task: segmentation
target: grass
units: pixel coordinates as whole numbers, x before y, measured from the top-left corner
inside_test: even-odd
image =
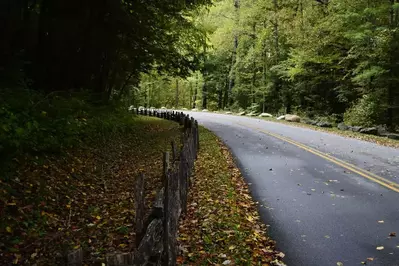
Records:
[[[56,265],[67,251],[81,247],[85,252],[85,262],[89,265],[103,261],[105,253],[116,251],[130,251],[134,245],[134,186],[135,178],[140,171],[145,171],[147,206],[152,202],[156,192],[161,185],[162,161],[162,152],[170,148],[170,142],[180,137],[180,129],[177,123],[146,117],[136,117],[129,115],[129,123],[125,128],[106,135],[86,135],[80,145],[64,149],[59,153],[43,153],[39,156],[21,156],[15,159],[15,170],[12,176],[1,178],[0,201],[1,212],[0,223],[0,265]]]
[[[266,227],[261,222],[257,210],[257,206],[252,200],[247,186],[240,172],[234,163],[231,155],[228,150],[213,133],[201,127],[200,132],[200,151],[195,167],[195,173],[192,186],[189,195],[188,211],[180,225],[179,238],[179,244],[183,251],[178,258],[178,263],[182,265],[220,265],[225,262],[234,265],[285,265],[279,260],[285,255],[275,250],[275,242],[266,235]]]

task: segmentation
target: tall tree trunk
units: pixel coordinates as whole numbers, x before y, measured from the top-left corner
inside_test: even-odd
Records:
[[[222,109],[225,110],[223,109],[229,105],[229,78],[227,75],[226,78],[224,86],[224,96],[223,100]]]
[[[207,70],[205,66],[202,70],[203,79],[202,94],[202,109],[207,109],[207,87],[206,82]],[[206,47],[206,42],[204,39],[203,48],[203,60],[204,66],[206,65],[207,55],[206,56],[207,49],[206,51],[207,45]]]
[[[190,90],[189,93],[189,106],[191,109],[192,104],[192,100],[193,88],[191,80],[189,83]]]
[[[205,77],[204,80],[202,88],[202,109],[207,109],[207,85],[206,87]]]
[[[256,73],[256,63],[255,59],[253,59],[252,68],[253,72],[252,79],[252,103],[254,103],[256,102],[255,91]],[[256,23],[254,23],[252,27],[253,33],[252,37],[253,41],[253,48],[255,51],[256,34]]]
[[[197,78],[194,92],[193,105],[193,107],[191,108],[195,109],[196,107],[196,103],[198,91],[198,75]]]
[[[177,77],[176,79],[176,84],[175,99],[175,108],[178,109],[179,101],[179,82]]]
[[[265,40],[263,40],[262,45],[262,54],[263,58],[262,63],[262,82],[263,100],[263,107],[262,109],[264,114],[266,110],[266,79],[268,58],[268,54],[266,50],[266,45]],[[263,24],[264,29],[266,29],[267,25],[266,26],[266,21],[264,21]]]
[[[223,101],[223,86],[221,89],[220,87],[217,89],[218,93],[218,110],[221,110],[222,109]]]
[[[229,84],[228,95],[229,99],[228,100],[228,104],[231,106],[233,104],[232,91],[235,84],[235,73],[234,68],[236,60],[238,44],[238,34],[237,27],[239,22],[239,18],[240,0],[234,0],[235,16],[235,23],[234,36],[234,42],[232,55],[232,59],[229,76]]]
[[[394,128],[393,121],[394,113],[393,115],[394,101],[394,90],[392,82],[395,77],[393,75],[393,71],[391,71],[389,75],[390,77],[388,86],[387,91],[387,101],[388,105],[387,114],[387,125],[392,131]],[[395,4],[395,0],[389,0],[391,5],[390,14],[390,26],[392,30],[395,26],[395,16],[393,6]],[[395,60],[393,57],[395,53],[391,52],[390,55],[390,65],[391,67],[394,60]]]
[[[279,39],[279,33],[278,14],[278,0],[273,0],[274,6],[274,16],[275,14],[273,25],[273,32],[275,44],[276,59],[276,63],[278,63],[280,59]]]

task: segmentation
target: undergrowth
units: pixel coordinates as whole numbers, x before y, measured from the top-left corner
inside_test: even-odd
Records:
[[[93,96],[85,92],[76,93],[58,92],[51,93],[46,95],[38,91],[18,89],[12,90],[0,90],[0,159],[3,163],[0,168],[9,165],[10,161],[24,154],[35,156],[46,153],[57,153],[63,150],[89,142],[110,137],[113,134],[129,130],[133,125],[132,116],[127,112],[125,107],[111,102],[107,104],[96,102]]]
[[[58,94],[42,95],[36,91],[1,91],[0,138],[1,173],[0,181],[0,265],[57,265],[65,258],[65,254],[76,248],[82,248],[85,253],[85,264],[94,265],[104,262],[105,254],[116,251],[129,252],[134,246],[134,191],[135,177],[141,172],[145,173],[146,205],[148,208],[161,184],[162,166],[162,152],[170,149],[170,141],[178,141],[181,132],[179,125],[174,122],[148,117],[139,117],[128,113],[126,107],[112,103],[105,105],[93,100],[92,96],[84,93],[74,94]]]

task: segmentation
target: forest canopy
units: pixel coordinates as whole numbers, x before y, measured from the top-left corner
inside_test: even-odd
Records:
[[[122,100],[135,106],[189,108],[238,111],[247,110],[277,114],[294,113],[312,118],[322,117],[339,122],[344,120],[347,124],[367,126],[384,124],[393,129],[399,124],[399,38],[398,34],[399,14],[399,0],[242,0],[154,1],[132,0],[113,1],[75,0],[7,0],[0,3],[0,77],[0,90],[19,87],[32,89],[46,93],[72,91],[89,91],[103,101]]]
[[[155,69],[160,73],[167,73],[173,76],[187,76],[189,72],[198,68],[200,57],[197,46],[205,36],[195,28],[191,20],[192,14],[201,6],[210,4],[210,0],[165,0],[161,1],[141,0],[104,0],[100,1],[88,0],[4,0],[0,4],[0,87],[24,87],[48,92],[86,89],[100,94],[107,100],[114,94],[124,94],[129,84],[138,84],[140,74]]]
[[[189,108],[198,107],[205,109],[251,110],[282,114],[291,112],[310,117],[326,117],[338,122],[344,120],[349,124],[356,124],[366,126],[385,124],[393,128],[399,124],[399,46],[398,26],[399,18],[399,4],[397,0],[360,0],[356,1],[342,0],[223,0],[215,1],[212,7],[201,12],[195,19],[197,26],[209,34],[203,49],[205,54],[201,71],[192,74],[190,78],[177,83],[173,79],[167,85],[157,86],[159,77],[153,75],[151,91],[157,87],[170,97],[168,101],[153,101],[152,105],[166,105],[173,107],[178,105]],[[145,83],[141,83],[141,93],[148,93],[149,76]],[[174,91],[180,95],[180,100],[171,101]],[[141,97],[140,104],[146,104],[149,100],[143,101]]]

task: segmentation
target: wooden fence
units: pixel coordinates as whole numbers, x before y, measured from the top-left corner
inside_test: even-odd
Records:
[[[157,194],[151,213],[145,221],[144,194],[144,185],[145,177],[143,173],[136,178],[135,195],[135,214],[136,246],[135,250],[129,253],[109,254],[106,257],[106,266],[135,265],[135,266],[148,265],[176,265],[178,222],[181,214],[186,212],[188,191],[190,184],[190,179],[199,147],[199,134],[197,121],[181,112],[158,110],[136,109],[133,111],[140,115],[148,115],[175,121],[180,123],[184,128],[180,145],[172,142],[172,153],[165,152],[163,156],[163,186]],[[79,266],[83,265],[83,252],[81,249],[70,253],[67,257],[67,266]]]

